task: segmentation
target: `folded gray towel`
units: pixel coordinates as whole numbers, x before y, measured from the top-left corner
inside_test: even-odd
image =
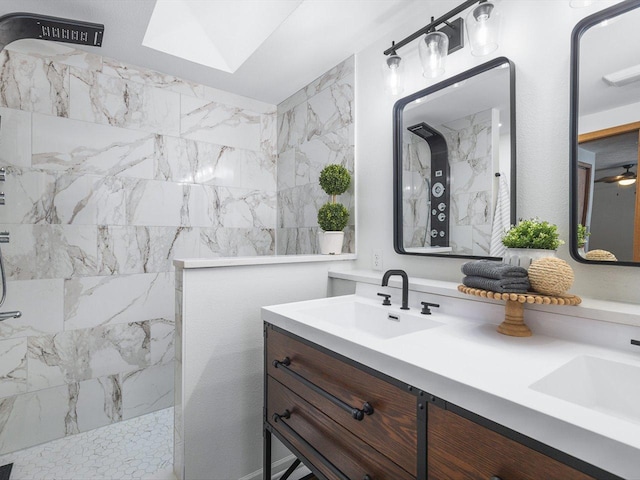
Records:
[[[530,289],[530,285],[528,277],[524,278],[505,279],[499,280],[476,276],[465,276],[463,279],[463,285],[473,288],[477,288],[490,291],[502,293],[525,293]]]
[[[471,261],[463,264],[461,269],[463,274],[488,278],[498,280],[508,278],[525,278],[529,276],[526,269],[522,267],[509,265],[503,262],[487,260],[479,260],[477,261]]]

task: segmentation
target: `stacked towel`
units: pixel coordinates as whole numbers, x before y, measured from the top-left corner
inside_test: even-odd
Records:
[[[463,279],[463,284],[468,287],[475,288],[502,293],[525,293],[530,289],[530,285],[527,270],[521,267],[510,265],[500,262],[485,260],[466,262],[462,267],[462,273],[466,275]]]

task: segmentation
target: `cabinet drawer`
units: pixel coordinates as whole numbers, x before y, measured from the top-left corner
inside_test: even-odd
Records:
[[[352,433],[384,454],[412,475],[417,476],[418,425],[416,396],[384,380],[289,336],[270,328],[267,332],[267,373],[293,391]],[[273,366],[273,361],[283,361],[287,357],[290,363],[287,368],[347,404],[360,409],[366,401],[373,407],[373,414],[367,415],[360,421],[354,419],[350,413],[329,400],[281,367],[277,368]]]
[[[299,396],[272,378],[267,376],[268,402],[267,418],[271,426],[284,437],[319,470],[332,480],[340,478],[325,465],[314,451],[314,449],[349,479],[361,479],[368,475],[371,480],[410,480],[415,478],[395,464],[311,405]],[[283,414],[288,411],[290,418],[274,421],[273,414]],[[296,437],[283,423],[295,431],[303,440]]]
[[[586,475],[560,462],[460,416],[429,403],[428,412],[427,443],[428,479],[439,480],[457,479],[474,480],[487,480],[495,476],[503,480],[538,480],[542,479],[575,480],[595,480],[590,476]]]

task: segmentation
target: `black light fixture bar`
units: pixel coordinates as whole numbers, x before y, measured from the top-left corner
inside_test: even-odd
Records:
[[[446,24],[449,19],[460,13],[476,3],[482,3],[487,0],[467,0],[439,18],[434,20],[426,26],[400,41],[394,44],[389,48],[383,52],[385,56],[396,53],[396,50],[408,44],[414,40],[426,34],[434,29],[442,23]]]

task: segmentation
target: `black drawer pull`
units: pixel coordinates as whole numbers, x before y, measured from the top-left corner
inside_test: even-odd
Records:
[[[361,409],[351,406],[308,380],[296,372],[288,368],[291,363],[290,357],[286,357],[283,361],[274,360],[272,364],[275,368],[279,368],[290,375],[297,380],[323,397],[349,413],[355,420],[359,421],[363,420],[364,416],[373,414],[374,410],[371,404],[365,401]]]
[[[326,468],[330,470],[335,476],[341,480],[349,480],[349,478],[344,474],[301,436],[290,426],[282,420],[290,418],[291,414],[289,410],[285,410],[284,414],[275,414],[272,416],[274,423],[277,423],[286,431],[300,443],[302,444],[314,454]]]

